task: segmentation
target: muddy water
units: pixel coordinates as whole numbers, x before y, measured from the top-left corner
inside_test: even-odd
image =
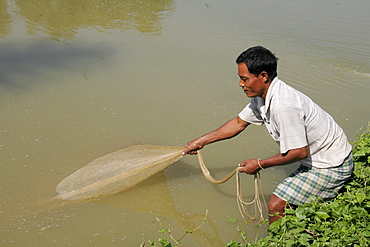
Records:
[[[244,224],[237,210],[234,179],[222,185],[212,185],[202,176],[195,157],[185,157],[168,168],[133,189],[98,201],[56,207],[47,200],[56,195],[55,188],[62,179],[97,157],[129,145],[138,143],[180,146],[204,133],[212,130],[239,112],[248,101],[239,88],[234,60],[239,53],[252,45],[263,45],[274,51],[279,58],[279,77],[310,96],[334,117],[352,141],[357,130],[369,122],[370,62],[370,31],[368,10],[370,5],[367,1],[278,1],[206,1],[135,1],[125,0],[108,2],[96,1],[32,1],[2,0],[0,4],[0,150],[0,221],[1,246],[138,246],[142,243],[162,237],[158,230],[170,228],[175,238],[180,238],[186,230],[191,230],[200,224],[208,209],[208,222],[200,229],[183,239],[183,246],[221,246],[230,240],[242,241],[236,227],[246,231],[248,242],[265,235],[266,228]],[[205,160],[216,178],[223,178],[242,160],[249,158],[266,158],[279,151],[263,128],[252,126],[244,133],[232,140],[210,145],[203,151]],[[268,169],[261,174],[264,191],[267,197],[276,185],[295,168],[295,164],[290,166]],[[253,195],[251,177],[243,176],[244,193],[248,200]],[[236,224],[229,222],[230,217],[238,220]]]

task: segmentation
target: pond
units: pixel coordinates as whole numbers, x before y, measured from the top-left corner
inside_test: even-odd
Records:
[[[94,201],[54,207],[46,202],[57,194],[56,187],[61,180],[96,158],[133,144],[149,144],[169,146],[183,146],[189,141],[216,128],[239,113],[249,101],[239,87],[235,59],[244,50],[255,45],[262,45],[273,51],[279,59],[279,78],[306,94],[332,115],[346,133],[350,141],[355,140],[356,132],[370,120],[369,97],[370,87],[370,17],[368,13],[370,2],[363,0],[348,1],[340,0],[319,1],[289,0],[277,1],[237,0],[232,1],[128,0],[105,1],[89,0],[60,0],[40,1],[0,0],[0,23],[0,163],[2,171],[0,175],[0,246],[139,246],[162,237],[161,228],[171,229],[172,236],[178,239],[188,230],[192,230],[201,224],[207,211],[207,221],[200,229],[182,239],[182,246],[222,246],[230,240],[243,241],[237,229],[245,231],[249,242],[266,235],[266,226],[258,227],[255,223],[245,224],[237,209],[235,179],[219,185],[210,184],[202,175],[196,156],[186,156],[159,173],[127,191]],[[207,146],[203,151],[205,161],[214,177],[221,179],[231,172],[238,163],[248,158],[266,158],[278,153],[278,147],[271,139],[264,127],[252,126],[236,138]],[[262,187],[267,200],[273,190],[298,164],[267,169],[261,172]],[[242,174],[242,186],[246,200],[251,200],[254,194],[252,177]]]

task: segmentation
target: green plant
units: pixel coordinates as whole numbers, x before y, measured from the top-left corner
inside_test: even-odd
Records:
[[[204,217],[203,220],[200,225],[192,230],[186,230],[184,234],[179,239],[175,239],[171,233],[171,230],[163,227],[162,223],[159,218],[156,218],[157,222],[160,224],[161,228],[162,229],[158,232],[162,233],[162,238],[159,238],[158,241],[161,245],[161,247],[168,247],[177,246],[181,244],[181,241],[186,235],[191,234],[195,231],[202,227],[205,222],[206,224],[207,220],[208,211],[207,209]],[[154,242],[156,241],[149,241],[150,246],[158,247],[157,243]],[[146,243],[142,243],[140,247],[144,247]],[[170,239],[170,240],[166,238],[166,236],[167,234]]]
[[[353,144],[354,148],[353,152],[354,160],[362,165],[367,165],[368,166],[370,162],[370,122],[369,122],[367,130],[362,132],[361,135],[358,131],[356,138],[356,140]]]
[[[223,246],[228,247],[241,247],[244,245],[238,242],[232,241],[230,241]]]

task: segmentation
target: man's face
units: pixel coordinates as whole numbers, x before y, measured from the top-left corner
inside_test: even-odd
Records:
[[[267,73],[263,71],[260,75],[256,76],[255,75],[250,73],[246,64],[245,63],[242,63],[238,64],[238,74],[240,78],[239,82],[239,86],[242,88],[245,93],[249,98],[258,96],[264,98],[266,97],[268,87],[269,87],[270,83],[266,83],[268,82],[268,77]]]

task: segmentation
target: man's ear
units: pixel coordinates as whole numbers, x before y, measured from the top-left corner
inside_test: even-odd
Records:
[[[268,73],[264,71],[262,71],[259,76],[261,76],[263,80],[264,83],[269,83],[270,81],[270,79]]]

